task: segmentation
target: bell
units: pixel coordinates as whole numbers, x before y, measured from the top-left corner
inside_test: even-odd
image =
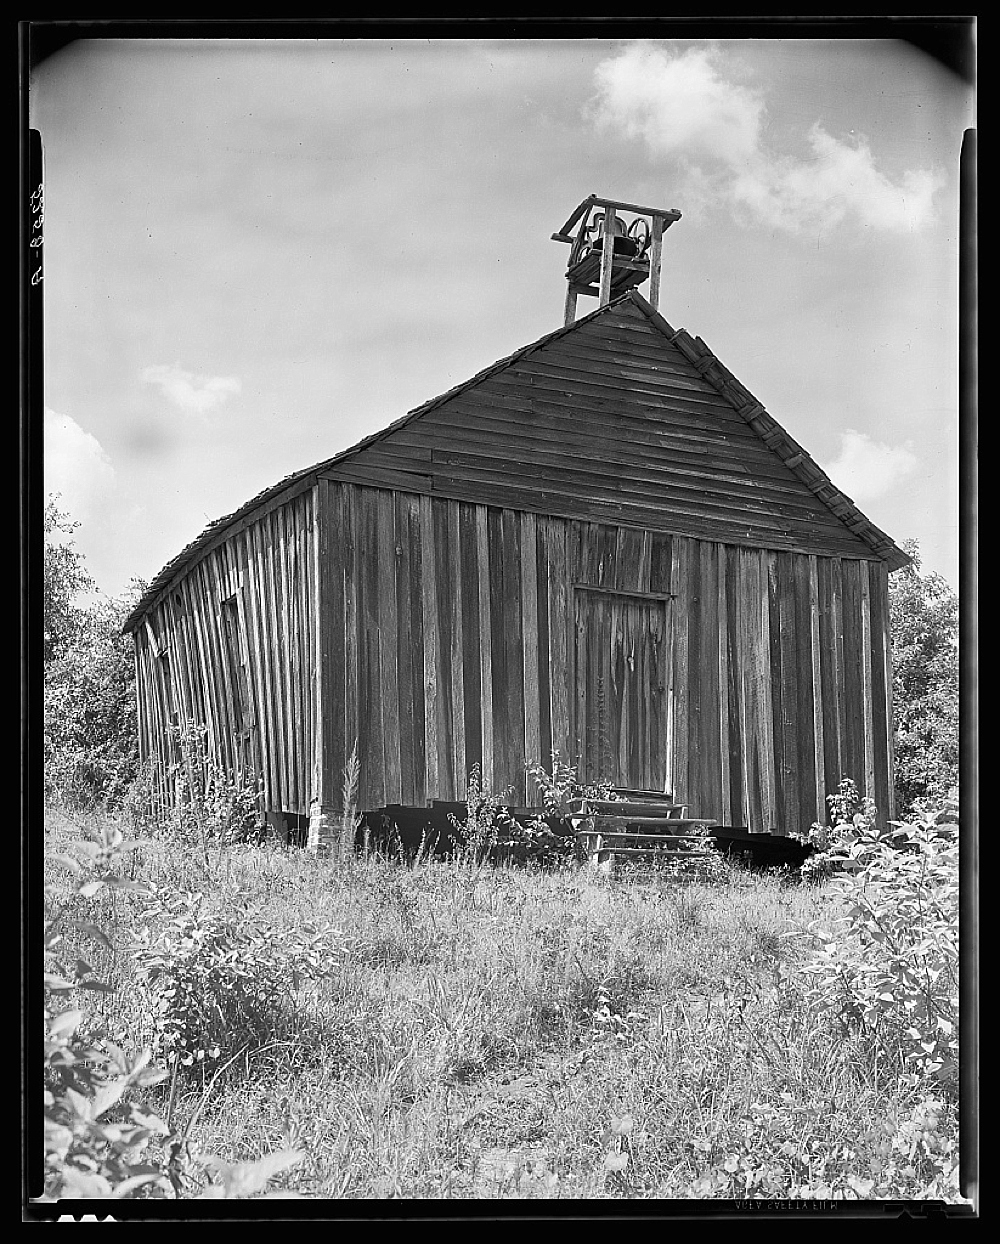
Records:
[[[628,235],[627,227],[621,217],[615,215],[613,221],[613,251],[616,256],[626,257],[635,255],[637,250],[636,241]],[[604,213],[599,213],[594,217],[590,232],[591,236],[590,246],[591,250],[600,252],[603,247]]]

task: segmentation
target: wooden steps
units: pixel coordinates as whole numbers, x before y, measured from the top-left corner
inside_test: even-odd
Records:
[[[611,866],[618,857],[646,860],[673,859],[695,851],[706,842],[706,830],[717,824],[716,820],[686,817],[687,805],[674,803],[671,795],[623,791],[622,798],[613,800],[577,799],[568,806],[567,816],[573,826],[578,859],[595,867]]]

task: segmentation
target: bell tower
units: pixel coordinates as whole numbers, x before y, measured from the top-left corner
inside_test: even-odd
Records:
[[[648,301],[655,310],[658,304],[663,232],[682,216],[676,209],[650,208],[590,195],[576,209],[552,239],[572,245],[565,277],[568,283],[565,307],[565,325],[574,322],[578,295],[598,296],[600,306],[606,305],[611,299],[649,280]],[[620,213],[633,218],[627,221]]]

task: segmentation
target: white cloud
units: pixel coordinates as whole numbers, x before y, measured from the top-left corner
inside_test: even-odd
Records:
[[[912,441],[895,446],[873,441],[867,434],[850,429],[841,434],[840,454],[826,469],[833,483],[859,503],[871,502],[887,494],[900,482],[913,473],[919,465],[919,461],[912,449]]]
[[[45,494],[60,493],[59,508],[79,522],[99,513],[115,483],[115,471],[110,459],[96,438],[70,417],[44,408],[43,443],[44,458],[43,475]]]
[[[140,375],[144,382],[158,386],[167,398],[183,410],[195,413],[205,413],[221,405],[231,395],[240,392],[241,386],[239,378],[222,376],[199,376],[182,369],[179,363],[171,365],[156,365],[145,368]]]
[[[677,53],[645,44],[633,44],[598,65],[594,75],[598,92],[585,111],[598,129],[644,142],[652,158],[671,157],[697,200],[727,203],[740,218],[760,219],[789,231],[838,223],[849,216],[866,226],[897,231],[917,230],[932,219],[934,194],[945,182],[942,174],[925,170],[907,170],[896,183],[878,169],[867,141],[862,135],[842,141],[814,122],[807,135],[810,155],[800,158],[768,150],[761,137],[767,110],[762,93],[738,81],[737,69],[718,48],[691,48]]]
[[[617,56],[601,62],[594,71],[599,93],[587,110],[599,128],[610,129],[645,141],[653,155],[711,156],[734,166],[757,151],[764,100],[750,89],[725,80],[718,71],[719,53],[711,48],[692,48],[673,56],[664,49],[640,43],[629,45]]]

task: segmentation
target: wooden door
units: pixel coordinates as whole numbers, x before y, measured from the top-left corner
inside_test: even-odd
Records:
[[[671,779],[669,754],[671,689],[671,603],[669,599],[579,587],[575,591],[575,662],[574,735],[579,776],[585,781],[610,780],[613,785],[652,791],[669,791]]]

